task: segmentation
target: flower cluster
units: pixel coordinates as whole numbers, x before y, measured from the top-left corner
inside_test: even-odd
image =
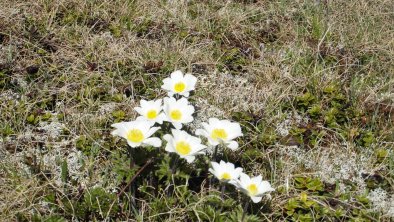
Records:
[[[242,172],[244,170],[239,167],[235,168],[234,164],[228,162],[220,161],[220,163],[215,162],[211,162],[212,166],[209,170],[218,180],[222,182],[226,182],[236,186],[238,189],[250,197],[254,203],[260,202],[262,200],[262,196],[267,192],[274,191],[269,182],[267,181],[263,181],[261,175],[252,178],[246,174]]]
[[[237,150],[239,146],[235,139],[243,135],[240,125],[241,124],[227,120],[220,120],[216,118],[210,118],[207,123],[202,123],[202,129],[197,129],[195,134],[206,139],[207,145],[203,144],[201,138],[191,135],[182,129],[184,125],[192,122],[195,110],[188,100],[191,91],[195,90],[195,86],[197,82],[197,78],[189,73],[185,75],[180,71],[174,71],[170,77],[163,80],[163,84],[161,88],[167,91],[168,97],[152,101],[141,100],[139,107],[133,108],[140,116],[134,121],[116,123],[112,125],[115,129],[111,134],[125,139],[131,148],[147,146],[162,147],[162,139],[152,136],[161,128],[156,125],[161,125],[165,122],[169,122],[174,127],[171,131],[171,134],[166,134],[162,137],[166,142],[165,151],[175,154],[189,163],[191,163],[195,160],[197,155],[207,154],[206,149],[215,149],[214,160],[218,146],[225,147],[233,151]],[[239,190],[250,196],[254,203],[261,200],[264,193],[275,190],[270,185],[268,181],[263,181],[261,176],[251,178],[242,172],[242,167],[235,168],[234,164],[222,161],[218,162],[211,162],[212,168],[208,169],[219,181],[235,185]]]

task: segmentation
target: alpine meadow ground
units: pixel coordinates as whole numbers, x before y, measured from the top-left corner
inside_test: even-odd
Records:
[[[390,0],[329,1],[325,0],[177,0],[0,0],[0,221],[306,221],[394,221],[394,3]],[[162,139],[163,145],[158,148],[152,146],[131,148],[126,140],[110,133],[114,131],[112,124],[135,120],[141,114],[133,108],[143,106],[140,101],[165,99],[167,92],[160,88],[176,69],[197,77],[195,88],[188,97],[188,102],[194,107],[193,122],[184,121],[181,125],[190,134],[202,129],[211,117],[241,124],[242,136],[223,142],[237,142],[239,148],[234,151],[223,149],[203,155],[185,155],[176,158],[177,147],[164,148],[179,132],[171,133],[174,123],[165,121],[153,136]],[[226,168],[235,171],[237,166],[250,176],[261,175],[275,190],[264,195],[261,201],[254,203],[246,194],[258,194],[258,186],[248,186],[250,177],[241,177],[242,186],[223,185],[233,173],[225,175],[222,170]],[[223,131],[203,137],[201,143],[228,136]],[[195,149],[184,145],[182,153]],[[213,155],[219,164],[209,165]],[[140,135],[135,134],[133,138],[142,144]],[[227,166],[218,160],[234,163]]]

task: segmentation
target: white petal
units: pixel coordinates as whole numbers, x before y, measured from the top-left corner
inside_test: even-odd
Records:
[[[135,143],[128,140],[127,141],[128,145],[132,147],[133,148],[141,146],[141,143]]]
[[[206,123],[202,123],[203,128],[207,131],[208,134],[212,131],[212,127],[208,124]]]
[[[156,131],[160,129],[160,127],[153,127],[149,129],[149,130],[145,135],[146,138],[149,137],[156,132]]]
[[[240,176],[240,184],[241,186],[246,188],[250,183],[251,181],[250,177],[246,174],[245,173],[241,173]]]
[[[236,168],[233,172],[233,177],[235,178],[239,178],[239,177],[243,170],[243,168],[240,167]]]
[[[182,121],[184,123],[188,123],[193,122],[194,118],[190,115],[185,117],[184,118]]]
[[[220,169],[220,165],[216,162],[211,162],[212,168],[216,171],[218,171]]]
[[[252,178],[251,177],[251,182],[255,184],[261,184],[262,182],[262,176],[260,175]]]
[[[144,115],[144,110],[140,107],[135,107],[134,109],[138,114],[143,115]]]
[[[183,75],[182,71],[178,70],[177,70],[171,73],[171,79],[175,81],[179,81],[179,80],[183,79]]]
[[[153,138],[149,138],[145,140],[144,139],[144,143],[150,145],[154,147],[160,147],[162,143],[162,141],[157,137],[151,137]]]
[[[229,162],[224,162],[223,160],[223,165],[227,168],[233,170],[235,169],[235,167],[233,163]]]
[[[196,135],[201,136],[208,137],[208,134],[206,130],[201,129],[197,129],[195,132]]]
[[[268,192],[275,191],[275,189],[271,187],[270,183],[267,181],[262,181],[259,186],[258,191],[259,189],[259,193],[264,193]]]
[[[149,106],[149,102],[147,100],[141,99],[140,102],[141,107],[144,107]]]
[[[211,168],[209,168],[208,171],[212,174],[217,178],[218,178],[218,174],[217,176],[216,171]]]
[[[228,183],[234,185],[237,189],[241,189],[241,184],[239,180],[237,179],[233,179],[229,181],[228,182]]]
[[[165,134],[163,137],[163,139],[167,141],[168,142],[172,141],[173,137],[169,134]]]
[[[145,121],[135,121],[131,124],[129,125],[132,125],[132,128],[136,128],[142,131],[146,139],[147,136],[146,136],[151,128],[155,123],[151,121],[143,120]]]
[[[208,138],[208,142],[211,146],[215,146],[219,145],[219,142],[214,140],[209,137]]]
[[[175,150],[173,146],[171,145],[173,144],[167,143],[165,149],[165,151],[170,152],[175,152]]]
[[[118,122],[120,123],[115,123],[110,126],[116,128],[118,129],[123,128],[127,128],[127,123],[129,122]]]
[[[182,127],[182,123],[176,122],[172,122],[172,124],[176,129],[180,130]]]
[[[157,99],[159,100],[155,100],[154,103],[154,107],[158,108],[156,109],[161,109],[162,103],[162,99]]]
[[[257,203],[261,201],[262,199],[262,197],[251,197],[252,201],[255,203]]]
[[[116,124],[112,124],[112,127],[117,127],[116,129],[111,132],[111,135],[115,136],[119,136],[125,138],[127,133],[127,129],[125,125],[123,123],[120,123]]]
[[[192,115],[195,111],[195,110],[194,106],[190,105],[187,105],[186,109],[185,110],[185,114],[188,115]]]
[[[238,137],[243,136],[242,130],[239,124],[237,123],[229,123],[226,128],[227,128],[228,135],[228,139],[231,140],[232,140]]]
[[[148,119],[143,116],[139,116],[135,119],[138,121],[150,121]]]
[[[166,115],[164,113],[160,113],[157,117],[155,121],[160,124],[164,123],[162,122],[164,121],[168,120],[167,119]]]
[[[186,74],[185,77],[184,77],[188,87],[188,89],[186,90],[190,91],[195,89],[195,85],[197,81],[197,78],[194,76],[190,74]]]
[[[165,78],[163,81],[163,85],[161,87],[162,89],[171,91],[172,89],[172,80],[169,78]]]
[[[116,136],[120,136],[120,130],[118,129],[116,129],[112,131],[111,134],[111,135]]]
[[[189,163],[191,163],[195,160],[195,156],[185,156],[182,158],[187,159],[185,160]]]
[[[229,148],[234,151],[238,149],[239,146],[237,142],[235,141],[231,141],[231,142],[226,144],[228,148]]]
[[[216,118],[209,118],[208,123],[209,121],[209,125],[214,126],[212,125],[220,124],[220,120]]]
[[[184,107],[188,106],[189,103],[187,99],[183,97],[184,98],[182,98],[178,100],[177,101],[177,105]]]

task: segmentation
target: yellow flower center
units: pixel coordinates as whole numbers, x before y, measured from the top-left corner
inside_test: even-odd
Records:
[[[170,112],[170,116],[172,120],[176,120],[177,121],[181,120],[182,116],[182,113],[178,110],[173,110]]]
[[[177,143],[175,148],[177,152],[181,155],[187,155],[191,152],[191,148],[189,144],[188,143],[184,141],[181,141]]]
[[[247,188],[248,191],[250,196],[254,196],[258,193],[258,189],[256,185],[257,184],[250,184]]]
[[[230,174],[226,172],[222,174],[221,177],[222,180],[230,180],[232,178]]]
[[[141,130],[137,129],[134,129],[130,130],[127,134],[127,136],[126,136],[128,140],[135,143],[139,143],[143,141],[144,140],[144,136]]]
[[[157,113],[156,110],[152,110],[154,109],[150,110],[147,112],[147,118],[150,119],[155,119],[157,117]]]
[[[211,134],[211,138],[214,140],[216,140],[220,139],[225,140],[227,138],[227,134],[225,130],[223,129],[221,129],[217,128],[213,130]]]
[[[179,82],[175,84],[174,87],[175,92],[179,93],[184,91],[186,87],[185,83],[181,82]]]

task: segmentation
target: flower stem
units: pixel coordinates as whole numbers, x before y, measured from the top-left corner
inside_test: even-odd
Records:
[[[245,222],[244,221],[246,214],[249,204],[249,200],[248,202],[247,200],[244,206],[242,217],[241,222]]]
[[[176,171],[176,167],[179,159],[179,156],[175,154],[174,153],[172,160],[173,158],[173,164],[171,168],[171,172],[173,175]]]
[[[129,185],[130,199],[130,213],[133,209],[135,212],[136,207],[135,196],[135,184],[131,184]],[[133,148],[129,146],[129,158],[130,162],[129,164],[130,170],[132,170],[135,164],[133,160]]]
[[[179,156],[178,155],[174,153],[172,156],[172,160],[171,175],[171,176],[173,180],[173,175],[174,175],[176,171],[176,167],[179,159]],[[172,195],[175,189],[175,181],[171,181],[174,183],[170,184],[167,194],[168,197]]]
[[[221,199],[224,199],[224,194],[226,186],[225,182],[224,184],[223,182],[221,189]]]
[[[217,162],[217,157],[218,147],[220,145],[215,146],[215,148],[212,159],[213,159],[213,161]]]

